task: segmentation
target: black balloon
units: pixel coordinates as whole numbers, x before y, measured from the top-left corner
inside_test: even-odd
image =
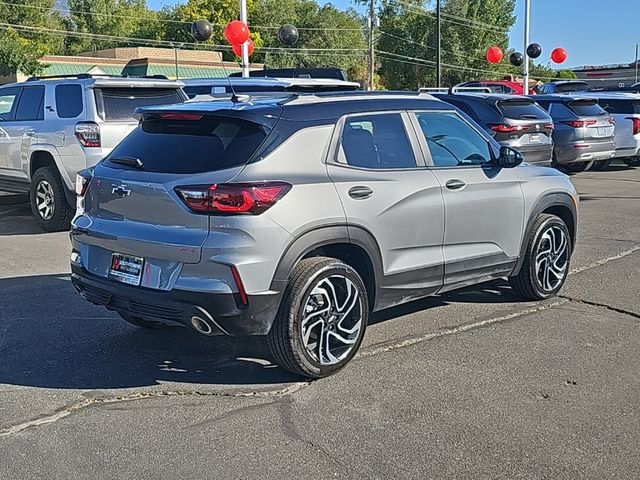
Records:
[[[526,51],[528,56],[533,59],[537,58],[541,55],[542,51],[542,49],[540,45],[536,43],[533,43],[528,46]]]
[[[212,27],[209,21],[205,20],[198,20],[193,22],[191,26],[191,33],[195,40],[200,41],[206,41],[210,39],[212,35]]]
[[[510,55],[510,63],[515,66],[521,66],[524,62],[524,55],[518,52],[515,52]]]
[[[278,39],[282,44],[287,46],[291,46],[295,45],[298,41],[299,37],[299,33],[297,28],[293,25],[289,24],[284,24],[278,31],[277,35]]]

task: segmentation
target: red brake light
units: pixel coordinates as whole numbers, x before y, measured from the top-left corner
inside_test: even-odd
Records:
[[[220,215],[247,214],[258,215],[270,208],[291,189],[291,185],[284,182],[270,182],[255,184],[216,184],[209,186],[193,186],[177,187],[176,191],[187,206],[195,212],[216,214]]]
[[[82,146],[87,147],[101,147],[101,142],[100,127],[97,123],[93,122],[80,122],[75,125],[75,134],[78,140]]]
[[[174,112],[170,113],[163,113],[158,116],[161,119],[168,120],[191,121],[197,121],[203,118],[203,114],[185,113]]]
[[[560,122],[567,125],[573,128],[583,128],[583,127],[595,125],[597,123],[596,120],[576,120],[572,121],[566,121]]]
[[[246,290],[243,283],[239,273],[236,267],[232,265],[231,268],[231,272],[238,289],[238,292],[242,305],[246,306],[249,304],[247,295]]]
[[[529,127],[524,126],[520,125],[521,126],[516,126],[504,124],[491,124],[490,127],[493,130],[499,133],[510,133],[518,131],[528,130]]]
[[[612,116],[610,116],[609,119],[610,124],[615,126],[616,125],[616,121],[614,117]]]
[[[553,130],[555,128],[553,123],[546,123],[548,124],[544,124],[543,127],[545,129]]]
[[[627,117],[627,119],[631,120],[633,124],[633,135],[640,133],[640,118],[638,117]]]
[[[76,194],[80,197],[84,197],[92,177],[89,172],[85,171],[77,172],[76,179],[75,188]]]

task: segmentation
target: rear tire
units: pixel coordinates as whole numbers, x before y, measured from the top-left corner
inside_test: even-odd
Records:
[[[577,173],[585,171],[589,166],[591,162],[572,162],[574,163],[570,163],[561,165],[561,168],[565,170],[566,172],[571,173]]]
[[[625,158],[623,159],[624,163],[628,165],[629,166],[640,166],[640,156],[633,156],[635,157],[631,157]]]
[[[608,169],[610,165],[611,161],[612,160],[604,160],[600,161],[595,161],[592,166],[590,170],[597,171],[604,171]]]
[[[30,197],[30,202],[32,213],[40,227],[44,230],[50,232],[55,232],[69,230],[71,221],[76,211],[67,204],[65,193],[65,188],[56,168],[52,166],[42,167],[36,171],[31,180]]]
[[[340,260],[326,257],[315,257],[302,260],[294,269],[288,286],[285,292],[279,312],[268,336],[268,340],[271,351],[279,365],[296,374],[312,378],[320,378],[328,376],[340,370],[354,357],[363,339],[369,315],[369,308],[367,291],[361,278],[355,269]]]
[[[541,300],[555,296],[562,287],[567,278],[572,250],[571,238],[567,227],[563,220],[554,215],[543,214],[538,217],[533,227],[531,236],[528,241],[524,261],[518,274],[509,278],[509,282],[516,295],[531,300]]]
[[[170,328],[170,326],[159,321],[147,320],[141,317],[122,312],[117,312],[122,319],[130,324],[140,328],[151,330],[159,330],[163,329]]]

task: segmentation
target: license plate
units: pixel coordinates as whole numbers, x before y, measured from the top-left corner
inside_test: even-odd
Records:
[[[605,136],[607,134],[606,127],[598,127],[597,129],[598,135],[603,136]]]
[[[530,143],[537,143],[541,142],[541,138],[539,133],[533,133],[531,134],[530,135]]]
[[[109,277],[115,280],[129,285],[138,286],[140,285],[142,275],[144,260],[143,258],[116,253],[112,253],[111,265],[109,273]]]

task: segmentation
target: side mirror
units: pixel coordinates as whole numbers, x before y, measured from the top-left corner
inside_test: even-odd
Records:
[[[511,168],[515,167],[519,165],[523,162],[524,158],[522,154],[518,151],[510,147],[502,146],[500,149],[500,153],[498,158],[496,162],[499,167],[504,168]]]

